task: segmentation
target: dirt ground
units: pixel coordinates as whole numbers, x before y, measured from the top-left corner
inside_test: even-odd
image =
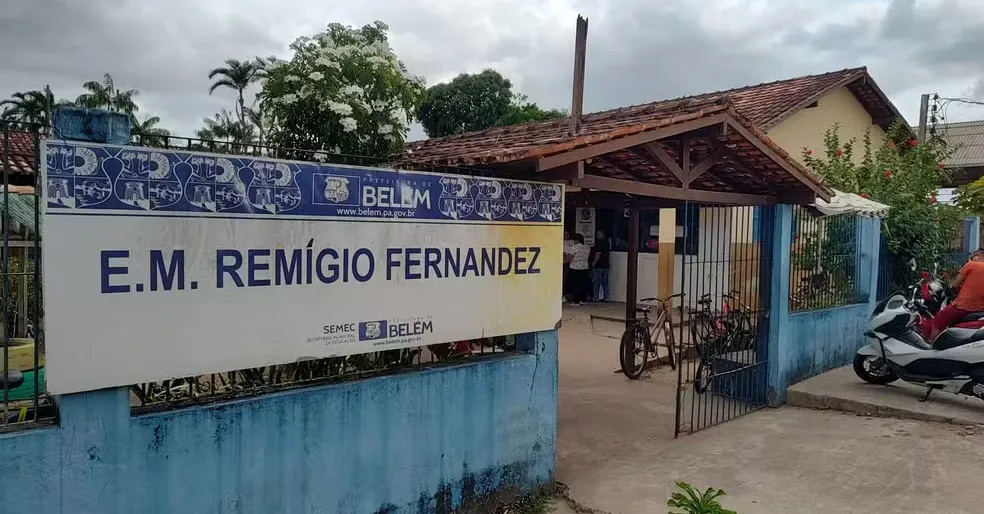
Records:
[[[976,472],[984,456],[984,429],[793,408],[765,409],[679,439],[673,440],[676,375],[667,369],[657,370],[644,380],[630,381],[618,374],[617,341],[617,326],[596,325],[593,333],[584,308],[567,310],[561,331],[557,480],[569,486],[569,495],[583,505],[609,513],[634,514],[666,512],[665,502],[678,479],[703,487],[720,487],[726,490],[724,505],[741,513],[835,513],[899,512],[980,513],[980,487]]]

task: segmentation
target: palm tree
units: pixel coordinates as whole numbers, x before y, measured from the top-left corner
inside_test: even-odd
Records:
[[[233,125],[236,121],[232,117],[228,110],[223,109],[210,118],[203,118],[204,128],[198,131],[200,136],[210,136],[201,138],[228,142],[234,131]]]
[[[208,79],[214,80],[209,89],[210,95],[220,88],[228,88],[237,91],[238,97],[236,108],[236,114],[241,124],[246,125],[246,109],[244,99],[244,93],[248,86],[262,78],[264,69],[259,59],[252,61],[241,61],[234,59],[225,60],[226,67],[215,68],[209,72]]]
[[[2,118],[6,119],[29,123],[45,123],[49,109],[44,94],[39,91],[33,90],[25,92],[17,92],[12,94],[10,99],[0,102],[0,106],[5,107]]]
[[[52,114],[55,108],[73,104],[64,100],[56,101],[50,87],[46,85],[43,90],[35,90],[13,93],[8,100],[0,101],[0,107],[5,107],[0,115],[3,118],[33,124],[51,125],[52,119]]]
[[[83,87],[87,92],[79,96],[76,100],[76,104],[88,108],[101,108],[130,115],[140,110],[133,99],[140,93],[135,88],[123,91],[116,88],[113,77],[107,73],[104,77],[102,82],[90,81],[84,83]]]
[[[160,118],[156,116],[148,117],[141,121],[131,113],[131,122],[132,132],[141,136],[141,143],[148,146],[165,146],[163,143],[171,133],[165,129],[156,126],[160,122]]]
[[[249,122],[256,127],[258,134],[258,144],[263,147],[267,131],[271,128],[272,122],[265,104],[262,99],[258,98],[254,103],[253,107],[246,108],[245,114]]]
[[[196,131],[197,137],[204,140],[219,141],[231,144],[232,151],[239,151],[243,145],[248,145],[253,143],[255,139],[255,133],[253,125],[236,120],[228,110],[223,109],[210,118],[203,118],[204,127]],[[224,144],[221,148],[230,148]]]

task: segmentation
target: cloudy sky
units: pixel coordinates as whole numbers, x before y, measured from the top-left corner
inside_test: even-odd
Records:
[[[347,2],[299,0],[0,0],[0,96],[50,84],[58,97],[75,99],[83,82],[111,73],[120,87],[139,89],[141,113],[161,116],[165,128],[189,136],[204,117],[233,104],[231,93],[208,94],[207,72],[227,59],[270,55],[287,56],[287,45],[300,35],[311,35],[333,21],[359,26],[378,19],[390,24],[393,48],[415,74],[424,76],[430,84],[491,66],[513,80],[519,90],[544,107],[569,108],[574,24],[577,13],[590,17],[585,102],[588,111],[864,65],[910,121],[916,122],[920,93],[984,100],[984,0],[363,0]],[[951,120],[984,118],[984,108],[953,104],[948,113]],[[410,136],[422,138],[419,126]]]

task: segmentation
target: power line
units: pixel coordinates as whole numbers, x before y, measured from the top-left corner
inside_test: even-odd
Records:
[[[953,98],[941,97],[940,100],[946,100],[944,101],[963,103],[969,104],[980,105],[984,106],[984,102],[971,99],[967,98]]]

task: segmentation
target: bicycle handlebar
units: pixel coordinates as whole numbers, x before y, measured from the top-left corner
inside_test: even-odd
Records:
[[[651,301],[665,302],[671,299],[676,297],[680,297],[684,296],[684,293],[678,293],[662,298],[657,298],[653,297],[649,298],[643,298],[636,301],[641,302],[653,302]]]

